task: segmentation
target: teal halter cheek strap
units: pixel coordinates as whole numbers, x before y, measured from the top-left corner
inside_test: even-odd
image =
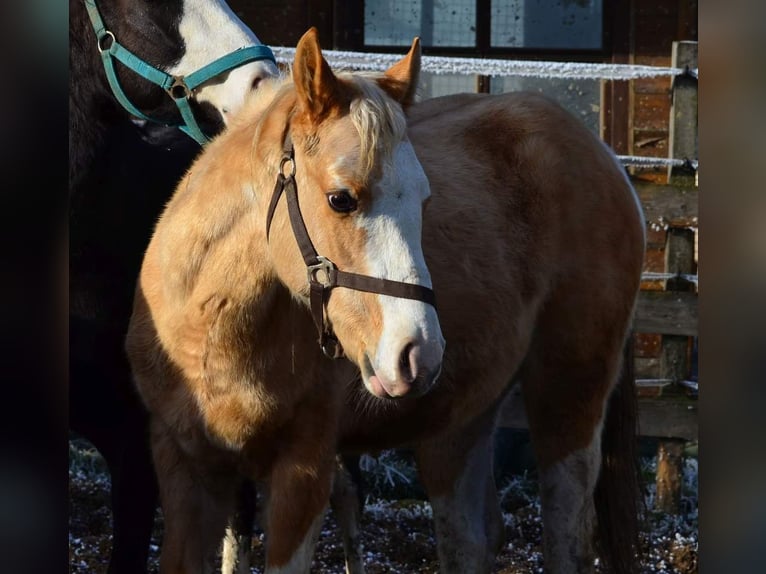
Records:
[[[94,0],[84,0],[97,40],[97,46],[102,58],[108,82],[116,98],[127,111],[138,118],[156,123],[177,127],[203,146],[211,140],[201,130],[190,107],[189,101],[195,88],[219,74],[229,71],[252,61],[269,60],[276,64],[276,60],[270,48],[264,45],[259,45],[241,48],[224,56],[185,76],[173,76],[147,63],[120,44],[113,33],[106,28]],[[169,124],[143,114],[128,98],[120,85],[115,72],[113,57],[118,60],[127,67],[144,78],[165,90],[173,100],[181,113],[183,122]]]

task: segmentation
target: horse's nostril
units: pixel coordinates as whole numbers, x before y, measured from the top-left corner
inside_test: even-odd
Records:
[[[417,361],[419,354],[418,347],[410,342],[404,348],[400,356],[399,365],[400,375],[405,382],[412,383],[417,376]]]
[[[261,84],[262,77],[258,76],[256,76],[253,80],[251,86],[252,89],[254,90],[258,89],[260,82]]]

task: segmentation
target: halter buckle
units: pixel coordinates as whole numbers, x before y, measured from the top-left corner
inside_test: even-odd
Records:
[[[183,76],[172,76],[173,82],[165,91],[175,100],[192,97],[191,91],[187,85]]]
[[[322,256],[316,256],[317,263],[307,266],[308,283],[315,283],[320,285],[325,288],[332,287],[336,284],[336,271],[337,269],[333,262]]]

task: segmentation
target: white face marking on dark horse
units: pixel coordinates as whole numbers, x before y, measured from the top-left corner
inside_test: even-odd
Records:
[[[422,204],[430,195],[429,183],[410,142],[405,139],[397,147],[393,155],[393,165],[386,168],[377,186],[376,199],[370,212],[359,218],[359,224],[365,231],[368,239],[366,253],[369,274],[372,276],[432,287],[431,277],[425,262],[421,245],[422,219]],[[383,318],[383,327],[374,356],[369,356],[378,381],[389,392],[400,376],[401,351],[410,341],[417,356],[410,356],[411,368],[415,365],[429,373],[435,373],[441,364],[445,343],[435,309],[430,304],[420,301],[384,295],[377,295]]]
[[[173,75],[183,75],[191,73],[220,57],[243,47],[261,44],[260,40],[236,15],[226,3],[221,0],[184,0],[182,17],[179,26],[179,32],[185,44],[185,52],[179,63],[167,72]],[[270,60],[259,60],[239,67],[199,87],[195,92],[196,99],[201,102],[208,102],[218,110],[225,123],[241,108],[247,95],[262,79],[279,74],[277,68]],[[219,78],[226,78],[222,83]]]

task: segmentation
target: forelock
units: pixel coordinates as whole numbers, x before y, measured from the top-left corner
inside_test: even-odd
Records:
[[[358,131],[361,139],[360,146],[360,156],[361,168],[366,175],[371,172],[376,163],[391,164],[394,148],[404,138],[407,125],[405,116],[400,105],[378,86],[373,77],[357,74],[352,76],[343,74],[343,78],[349,81],[360,91],[360,95],[352,100],[350,107],[350,117]]]

